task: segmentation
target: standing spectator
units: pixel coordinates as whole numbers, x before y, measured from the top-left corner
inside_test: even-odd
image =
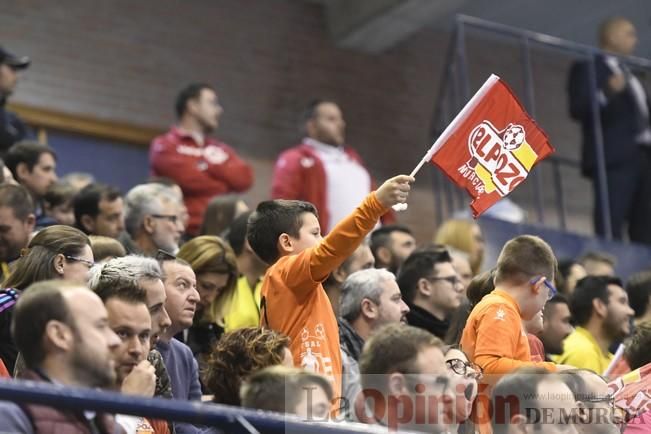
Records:
[[[643,271],[635,274],[630,277],[626,285],[626,290],[628,294],[629,303],[635,314],[635,324],[637,325],[644,322],[651,321],[651,271]]]
[[[49,187],[57,181],[56,168],[56,155],[53,149],[48,146],[33,142],[24,141],[17,143],[10,148],[5,158],[5,163],[18,183],[24,186],[30,193],[35,204],[36,226],[40,226],[40,219],[44,219],[43,203],[43,199]]]
[[[621,17],[612,17],[603,22],[599,30],[599,46],[607,54],[599,54],[593,59],[576,63],[571,68],[568,84],[570,116],[581,124],[583,137],[582,150],[582,174],[592,180],[594,188],[594,223],[596,235],[606,235],[602,218],[596,155],[597,155],[592,106],[594,99],[598,103],[606,169],[609,209],[612,227],[612,234],[615,239],[622,239],[624,226],[628,222],[628,234],[632,241],[651,243],[651,231],[648,224],[651,208],[649,204],[651,197],[650,183],[651,163],[651,127],[649,121],[649,107],[648,96],[643,86],[627,65],[620,61],[616,56],[627,56],[632,54],[637,43],[636,29],[630,21]],[[596,71],[596,94],[591,93],[588,62],[594,62]]]
[[[99,297],[80,284],[65,284],[59,281],[47,281],[33,284],[16,305],[12,329],[15,341],[25,361],[28,370],[23,372],[21,378],[29,380],[59,384],[64,386],[93,388],[113,386],[116,380],[115,365],[111,355],[121,342],[118,337],[108,326],[108,315]],[[33,404],[17,404],[6,402],[0,402],[0,431],[10,433],[34,434],[44,432],[107,433],[125,433],[120,429],[116,429],[114,417],[104,414],[91,414],[80,411],[65,411]],[[56,430],[52,427],[56,420]]]
[[[615,277],[601,276],[588,276],[577,283],[570,305],[573,318],[576,324],[576,328],[565,340],[563,346],[564,352],[555,360],[559,363],[571,365],[577,368],[590,369],[599,374],[603,374],[614,357],[609,348],[613,343],[622,339],[630,333],[630,321],[634,314],[628,303],[628,297],[619,279]]]
[[[546,352],[549,355],[557,355],[563,353],[563,341],[572,333],[573,329],[571,322],[572,317],[570,311],[567,299],[561,295],[557,294],[547,302],[543,311],[543,328],[541,332],[537,334],[542,342]],[[548,355],[545,360],[551,360]]]
[[[60,182],[56,182],[49,187],[43,198],[43,207],[44,217],[40,223],[40,227],[44,227],[56,224],[74,226],[75,220],[73,206],[73,201],[76,191],[73,186]]]
[[[178,123],[165,134],[155,138],[152,142],[149,155],[152,175],[168,177],[176,181],[183,191],[186,206],[190,215],[188,230],[189,235],[197,235],[202,224],[204,212],[208,203],[214,196],[231,192],[242,192],[250,188],[253,182],[253,175],[251,166],[241,159],[231,147],[210,136],[217,130],[223,109],[219,103],[216,91],[211,85],[200,83],[194,83],[189,85],[178,94],[175,106]]]
[[[0,157],[4,158],[7,151],[12,145],[26,138],[27,132],[27,128],[17,115],[5,109],[8,99],[12,94],[16,86],[18,79],[18,72],[27,68],[30,64],[30,59],[24,56],[20,57],[15,55],[0,47]]]
[[[442,339],[446,336],[450,323],[449,318],[454,311],[459,308],[464,298],[463,292],[464,288],[452,264],[450,256],[447,250],[441,248],[413,252],[403,264],[398,275],[398,285],[410,310],[407,316],[407,320],[410,325],[424,329]]]
[[[163,185],[151,183],[135,186],[128,192],[125,198],[125,229],[129,236],[123,236],[122,242],[129,253],[140,253],[146,256],[155,256],[159,249],[174,254],[178,251],[178,245],[185,228],[180,217],[181,203],[172,189]]]
[[[249,211],[247,204],[236,195],[230,194],[218,196],[212,199],[208,204],[205,210],[202,224],[200,234],[205,235],[224,236],[225,231],[227,231],[232,222],[241,215]]]
[[[102,184],[92,183],[83,188],[74,199],[74,217],[78,228],[88,235],[95,235],[108,237],[117,239],[124,229],[124,202],[122,196],[118,190],[112,187]]]
[[[45,280],[60,279],[85,284],[90,267],[94,264],[92,253],[87,236],[76,229],[68,226],[53,225],[38,232],[30,242],[25,253],[16,263],[11,275],[4,283],[5,289],[0,290],[0,356],[9,370],[13,372],[17,354],[17,350],[10,332],[10,327],[14,308],[22,292],[33,283]]]
[[[215,342],[223,333],[227,326],[225,319],[229,311],[238,276],[236,258],[234,252],[221,238],[214,236],[199,236],[185,243],[179,251],[176,257],[189,263],[196,277],[196,286],[200,297],[197,304],[192,326],[184,332],[183,336],[176,336],[189,346],[202,367]]]
[[[319,211],[319,222],[323,233],[329,233],[335,225],[353,211],[357,206],[373,189],[373,181],[358,154],[351,148],[345,145],[345,122],[340,108],[335,102],[318,99],[309,103],[303,114],[303,132],[305,136],[300,144],[281,153],[276,162],[272,182],[272,198],[300,200],[312,203]],[[391,211],[382,219],[385,224],[396,219]]]
[[[397,225],[386,225],[373,231],[370,238],[370,247],[375,260],[375,268],[385,268],[395,274],[397,274],[400,267],[407,258],[416,248],[416,241],[410,229],[405,226]]]
[[[253,251],[246,238],[248,218],[253,212],[246,212],[235,219],[228,229],[227,239],[236,256],[236,262],[239,275],[231,303],[225,317],[226,330],[233,330],[244,327],[254,327],[260,325],[260,310],[262,279],[268,267]]]
[[[0,185],[0,255],[2,278],[3,283],[10,275],[11,264],[19,258],[22,250],[28,245],[30,236],[35,227],[35,220],[33,202],[27,190],[23,186],[10,185]]]
[[[485,248],[485,241],[479,225],[473,221],[468,219],[451,219],[444,222],[438,230],[434,238],[434,243],[452,247],[468,254],[471,267],[473,274],[476,275],[481,271]]]
[[[615,276],[616,258],[608,253],[599,251],[590,251],[585,253],[579,258],[579,262],[583,267],[587,275],[592,276]]]
[[[370,249],[367,243],[363,242],[344,262],[331,273],[323,284],[324,288],[332,306],[335,314],[337,315],[339,311],[342,286],[347,277],[353,273],[360,270],[372,268],[374,265],[374,259]]]

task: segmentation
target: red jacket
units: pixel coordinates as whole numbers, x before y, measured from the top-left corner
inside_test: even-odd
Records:
[[[307,201],[315,205],[319,215],[319,222],[322,229],[326,230],[329,226],[330,213],[327,207],[326,176],[324,165],[318,155],[313,148],[306,144],[300,144],[282,152],[278,158],[274,168],[271,194],[273,199],[287,199]],[[344,151],[354,160],[364,167],[361,157],[351,147],[345,147]],[[395,222],[395,214],[390,210],[382,218],[382,222],[386,224]],[[375,188],[375,183],[372,179],[372,188]]]
[[[150,147],[149,156],[152,175],[168,177],[174,180],[182,189],[186,206],[190,216],[189,224],[185,231],[192,235],[197,234],[201,226],[205,209],[208,203],[214,196],[232,192],[240,192],[248,190],[253,182],[253,174],[251,166],[240,158],[231,147],[211,137],[206,137],[204,147],[199,146],[193,137],[181,131],[176,127],[172,127],[169,132],[154,139]]]

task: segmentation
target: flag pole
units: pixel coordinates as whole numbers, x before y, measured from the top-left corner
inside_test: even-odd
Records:
[[[425,163],[431,160],[433,156],[434,152],[434,146],[432,146],[418,164],[412,171],[410,174],[411,177],[415,177],[415,176]],[[394,211],[405,211],[408,207],[408,203],[399,203],[392,206]]]

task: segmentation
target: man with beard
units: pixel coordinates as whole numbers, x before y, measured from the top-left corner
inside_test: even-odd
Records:
[[[113,387],[116,379],[115,364],[111,354],[120,344],[120,338],[109,328],[107,311],[98,296],[83,286],[58,280],[38,282],[29,287],[20,298],[15,308],[12,327],[13,338],[24,358],[27,368],[20,376],[25,379],[74,387],[101,388]],[[0,432],[41,433],[69,432],[82,433],[106,433],[125,432],[115,426],[115,419],[111,415],[86,413],[82,411],[64,411],[51,407],[29,404],[18,405],[8,402],[0,402]]]
[[[444,339],[450,324],[450,316],[458,308],[465,297],[463,284],[452,264],[451,258],[447,250],[442,248],[437,249],[433,248],[415,252],[409,256],[402,266],[398,278],[398,285],[410,309],[407,318],[409,324],[426,330],[440,338]]]
[[[564,296],[557,294],[547,302],[543,311],[543,328],[541,332],[537,334],[544,346],[547,355],[554,355],[563,353],[563,341],[572,333],[573,329],[571,322],[571,315],[568,302]]]
[[[172,253],[176,253],[182,235],[185,229],[180,215],[182,205],[176,193],[170,188],[161,184],[138,184],[128,192],[125,198],[125,228],[128,236],[120,239],[129,253],[138,253],[148,256],[155,256],[159,249]]]
[[[341,296],[342,286],[346,279],[352,274],[358,271],[374,267],[374,258],[367,242],[363,242],[342,264],[331,273],[323,284],[324,288],[336,315],[338,315]]]
[[[371,234],[370,241],[370,247],[375,260],[375,268],[385,268],[395,274],[397,274],[400,267],[407,258],[413,253],[416,248],[416,241],[410,229],[405,226],[399,225],[388,225],[377,229]]]
[[[20,257],[21,250],[27,247],[30,235],[34,229],[35,225],[34,205],[29,193],[24,187],[16,185],[0,185],[0,244],[1,278],[3,282],[10,273],[10,264]]]
[[[271,195],[273,199],[285,199],[302,200],[312,203],[319,212],[319,223],[324,234],[329,233],[336,224],[352,212],[373,189],[373,181],[357,152],[345,144],[345,123],[341,109],[335,102],[319,99],[310,102],[303,113],[303,142],[281,153],[276,162],[273,175]],[[394,213],[389,213],[382,217],[382,223],[395,221]]]
[[[178,123],[165,134],[154,139],[151,144],[149,156],[152,175],[173,179],[182,189],[189,215],[188,234],[197,236],[203,220],[204,211],[212,197],[232,192],[242,192],[248,190],[253,182],[253,173],[250,165],[241,159],[231,147],[211,136],[219,126],[219,120],[223,110],[215,90],[212,86],[202,83],[192,83],[182,90],[177,97],[175,107]]]
[[[630,321],[634,314],[628,302],[628,296],[623,287],[620,279],[607,276],[588,276],[578,282],[572,297],[570,308],[577,326],[574,332],[567,337],[563,344],[564,352],[555,360],[559,363],[571,365],[578,368],[589,369],[600,374],[604,373],[613,358],[613,354],[609,352],[609,348],[613,343],[626,337],[630,332]]]

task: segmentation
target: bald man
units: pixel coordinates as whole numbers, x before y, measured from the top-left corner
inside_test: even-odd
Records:
[[[595,201],[594,218],[595,232],[599,235],[604,235],[605,231],[597,180],[596,140],[593,121],[592,102],[595,97],[599,108],[605,156],[609,206],[612,226],[612,234],[615,239],[622,239],[624,226],[627,222],[629,237],[633,241],[651,244],[651,229],[647,223],[651,214],[651,130],[649,122],[649,107],[648,96],[639,80],[631,72],[630,68],[615,56],[630,56],[636,47],[637,39],[635,27],[629,20],[621,17],[612,17],[603,22],[599,30],[600,47],[605,53],[594,58],[597,86],[597,93],[591,93],[588,62],[574,63],[570,73],[568,87],[571,116],[581,124],[583,136],[582,151],[582,174],[593,180]]]

